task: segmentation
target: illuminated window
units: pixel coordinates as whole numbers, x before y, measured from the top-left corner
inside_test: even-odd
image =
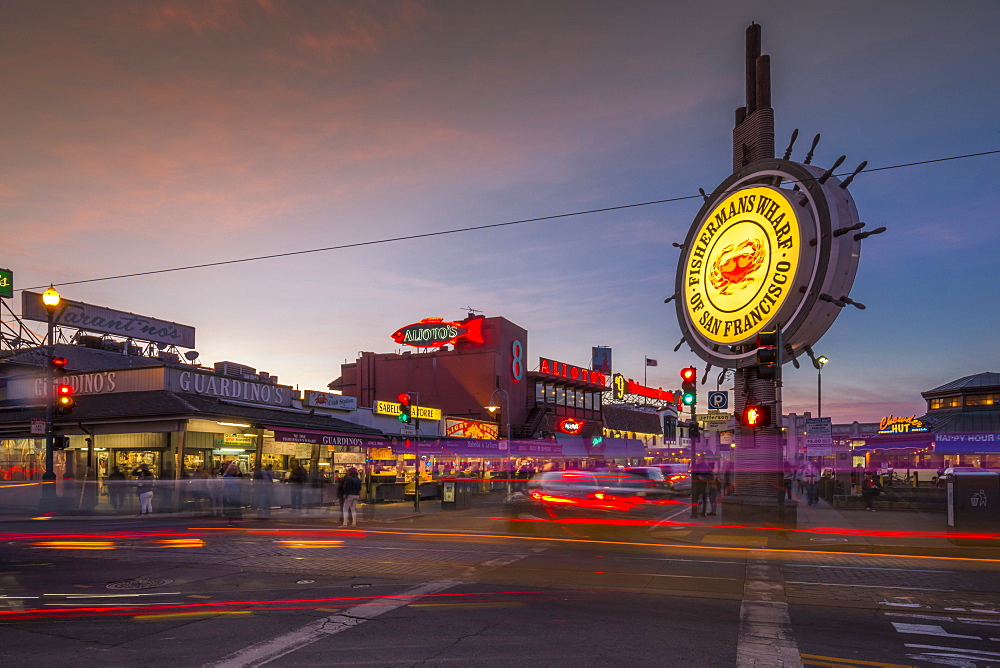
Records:
[[[555,388],[555,404],[565,406],[567,401],[566,392],[566,388],[563,386],[559,386]]]
[[[594,404],[594,392],[584,392],[584,408],[588,410],[593,410]]]
[[[546,392],[546,402],[551,404],[555,404],[557,395],[556,386],[551,384],[545,384]]]
[[[982,394],[978,395],[973,395],[967,396],[965,402],[967,406],[988,406],[1000,403],[1000,394]]]
[[[961,405],[961,396],[953,396],[951,397],[935,398],[930,400],[929,408],[932,410],[936,409],[960,407]]]
[[[538,381],[535,385],[535,399],[536,403],[544,403],[546,399],[545,384]]]

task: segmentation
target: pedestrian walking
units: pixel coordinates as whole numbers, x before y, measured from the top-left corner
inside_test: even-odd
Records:
[[[867,473],[862,488],[862,494],[865,504],[866,510],[870,511],[874,511],[873,504],[874,499],[878,497],[882,491],[882,486],[875,474],[871,473]]]
[[[716,505],[719,493],[720,482],[715,470],[715,462],[710,462],[707,483],[707,500],[711,510],[706,514],[709,516],[716,516]]]
[[[107,477],[106,482],[109,498],[109,503],[114,511],[119,511],[124,504],[125,493],[127,484],[125,475],[118,466],[114,466],[112,471]]]
[[[811,464],[807,464],[804,469],[803,475],[808,503],[810,506],[818,503],[819,498],[818,487],[819,475],[815,467]]]
[[[343,479],[343,488],[342,521],[341,526],[347,526],[350,518],[350,526],[356,526],[357,522],[357,504],[359,500],[361,492],[361,482],[356,468],[350,467]]]
[[[131,473],[136,479],[136,487],[137,493],[140,503],[140,515],[152,514],[152,504],[154,475],[149,469],[148,464],[143,463]]]
[[[231,520],[242,519],[242,489],[241,482],[242,474],[237,463],[232,461],[227,467],[222,477],[223,491],[224,515]]]
[[[286,481],[290,486],[290,490],[291,506],[293,510],[301,510],[303,506],[302,502],[303,486],[308,480],[308,471],[300,464],[294,467],[291,472]]]
[[[274,489],[272,465],[267,465],[264,469],[256,468],[252,477],[252,484],[254,504],[258,512],[258,519],[269,519],[273,500]]]
[[[692,487],[692,517],[705,516],[706,514],[708,480],[709,476],[709,470],[704,460],[698,460],[693,463],[691,471]]]
[[[228,463],[214,470],[205,480],[206,491],[208,495],[212,513],[213,516],[221,516],[223,513],[223,503],[224,493],[222,476],[228,467]]]

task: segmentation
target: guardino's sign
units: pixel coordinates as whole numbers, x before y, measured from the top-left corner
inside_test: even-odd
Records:
[[[438,347],[449,344],[453,344],[462,339],[477,343],[483,343],[482,327],[483,317],[479,316],[456,322],[445,322],[440,318],[427,318],[415,323],[402,327],[391,335],[394,341],[399,344],[422,348],[433,347]]]

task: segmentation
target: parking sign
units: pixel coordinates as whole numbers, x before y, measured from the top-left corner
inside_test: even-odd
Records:
[[[729,405],[728,391],[710,391],[708,394],[708,407],[713,410],[727,410]]]

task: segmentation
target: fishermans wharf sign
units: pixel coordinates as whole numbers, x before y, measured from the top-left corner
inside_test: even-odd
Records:
[[[716,366],[732,368],[754,364],[756,334],[781,327],[784,352],[798,355],[820,339],[849,300],[848,295],[855,279],[862,235],[853,232],[862,227],[852,197],[837,178],[820,167],[772,158],[748,165],[725,180],[705,200],[686,237],[677,268],[674,299],[684,340],[699,357]]]
[[[703,336],[722,343],[735,343],[757,333],[770,322],[770,314],[779,310],[788,297],[788,289],[798,269],[801,240],[796,212],[791,202],[777,189],[769,187],[753,187],[740,190],[727,197],[704,218],[688,257],[686,272],[684,298],[694,316],[692,326]]]

